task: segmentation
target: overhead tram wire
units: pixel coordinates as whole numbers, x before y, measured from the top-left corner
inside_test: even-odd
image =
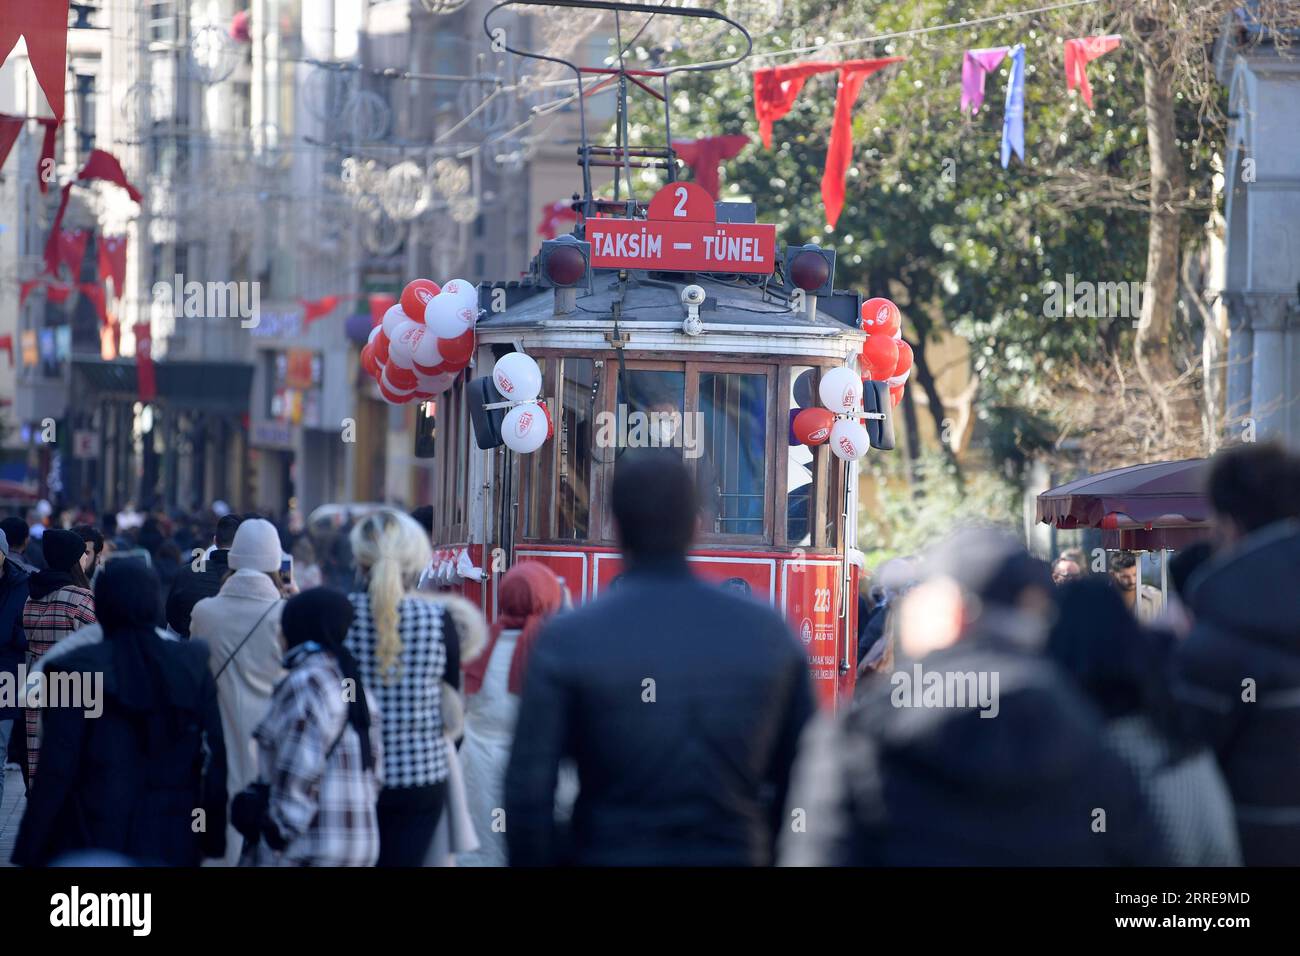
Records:
[[[571,78],[531,82],[522,79],[507,85],[490,76],[463,76],[447,74],[421,74],[387,68],[369,68],[356,64],[335,63],[309,58],[289,58],[279,57],[268,62],[297,62],[321,68],[363,72],[383,78],[408,80],[435,80],[452,82],[499,82],[477,106],[448,131],[435,138],[434,144],[442,142],[484,108],[495,97],[527,86],[535,89],[574,86],[578,82]],[[982,17],[796,48],[755,52],[752,57],[784,57],[848,46],[910,37],[957,29],[969,28],[1067,9],[1096,5],[1100,0],[1065,0],[1058,3]],[[466,159],[482,151],[485,147],[507,140],[536,121],[576,101],[579,95],[576,91],[553,101],[533,107],[525,120],[503,133],[491,135],[455,154],[456,159]],[[305,141],[304,145],[290,144],[276,149],[300,151],[326,149],[347,150],[345,145]],[[375,143],[355,144],[361,149],[391,149],[417,151],[427,145]],[[730,60],[714,60],[675,65],[673,69],[726,65]],[[641,35],[657,14],[651,14],[624,47],[622,56]],[[210,144],[215,149],[243,150],[244,144]],[[202,130],[176,130],[171,135],[212,135]],[[176,43],[177,52],[186,48],[183,44]],[[123,141],[136,146],[142,141]]]

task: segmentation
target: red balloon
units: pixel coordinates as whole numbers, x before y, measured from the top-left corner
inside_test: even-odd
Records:
[[[395,391],[390,388],[382,373],[377,383],[382,396],[389,402],[393,404],[403,404],[410,401],[414,396],[413,391]]]
[[[890,336],[894,335],[899,329],[901,325],[901,314],[897,306],[890,299],[878,297],[867,300],[861,308],[861,327],[869,333]]]
[[[440,286],[432,280],[421,278],[412,281],[406,285],[401,294],[400,303],[403,311],[414,321],[423,324],[425,307],[429,300],[440,293]]]
[[[835,420],[835,415],[830,409],[817,407],[800,410],[793,422],[793,429],[796,439],[803,444],[814,446],[825,443],[829,438],[831,430]]]
[[[896,340],[898,348],[898,358],[891,377],[901,375],[905,373],[911,369],[913,365],[913,350],[909,343],[904,340]]]
[[[416,388],[418,381],[416,374],[413,369],[405,369],[391,364],[383,369],[383,375],[391,389],[407,392],[412,391]]]
[[[889,387],[889,393],[891,397],[892,407],[896,407],[901,402],[905,386],[900,385],[898,386]]]
[[[539,401],[538,404],[544,415],[548,426],[547,441],[554,437],[554,424],[553,419],[545,403]]]
[[[885,334],[872,334],[867,336],[862,349],[861,355],[863,370],[873,380],[884,380],[891,376],[899,358],[899,350],[898,341]]]
[[[374,357],[381,366],[388,363],[389,350],[390,342],[387,336],[381,331],[375,338],[372,344]]]
[[[361,351],[361,366],[364,371],[373,378],[378,378],[383,369],[376,358],[373,345],[367,344]]]
[[[451,339],[438,339],[438,349],[444,360],[444,364],[450,366],[447,370],[463,368],[468,362],[473,353],[474,345],[474,330],[471,328],[462,334]]]

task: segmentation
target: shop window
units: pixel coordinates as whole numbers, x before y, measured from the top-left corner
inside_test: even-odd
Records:
[[[705,527],[720,535],[759,536],[763,535],[767,471],[768,380],[766,374],[702,371],[699,375],[699,409],[702,428],[700,455],[696,467]]]

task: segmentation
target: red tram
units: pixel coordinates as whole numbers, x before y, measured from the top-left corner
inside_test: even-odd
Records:
[[[496,580],[514,561],[542,561],[563,578],[576,603],[592,599],[613,584],[623,568],[607,501],[615,462],[626,447],[655,443],[679,449],[702,490],[701,530],[690,559],[699,575],[750,594],[782,610],[806,649],[820,700],[829,707],[851,696],[855,675],[859,557],[856,545],[857,462],[836,458],[828,446],[797,443],[791,425],[795,412],[815,405],[820,377],[835,367],[854,366],[865,337],[859,325],[861,295],[833,288],[834,253],[817,245],[778,249],[774,226],[759,224],[752,205],[717,202],[696,184],[678,182],[666,106],[664,147],[626,146],[626,93],[630,82],[667,100],[671,71],[626,70],[621,61],[615,70],[570,65],[581,89],[584,77],[596,72],[619,83],[623,120],[615,146],[589,146],[583,116],[582,195],[573,205],[582,216],[572,234],[545,242],[524,280],[480,284],[472,376],[460,376],[436,402],[436,510],[434,580],[479,602],[490,619],[496,615]],[[497,362],[512,352],[524,352],[538,364],[551,437],[530,455],[510,451],[492,431],[501,419],[489,420],[503,397],[487,386]],[[749,38],[741,26],[713,11],[562,0],[561,6],[723,19],[744,37],[747,57]],[[631,169],[649,165],[664,170],[667,181],[649,201],[631,197]],[[616,169],[612,199],[592,196],[591,168]],[[877,419],[892,433],[887,395]]]

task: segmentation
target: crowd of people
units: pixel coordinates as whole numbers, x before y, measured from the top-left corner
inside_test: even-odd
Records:
[[[37,536],[21,517],[0,524],[0,671],[98,677],[104,690],[99,713],[62,705],[0,710],[0,743],[19,725],[27,800],[13,861],[42,866],[87,849],[146,864],[401,866],[462,865],[1268,865],[1300,862],[1300,459],[1274,446],[1239,446],[1218,454],[1208,472],[1215,535],[1170,562],[1168,599],[1141,581],[1135,554],[1066,552],[1050,565],[1031,556],[1014,536],[991,528],[963,528],[922,555],[886,563],[868,581],[860,608],[858,692],[841,714],[817,712],[802,647],[770,605],[692,575],[686,558],[697,526],[696,487],[680,459],[659,450],[626,455],[615,470],[610,503],[626,568],[616,588],[575,609],[562,582],[540,562],[519,562],[498,581],[496,618],[489,627],[477,605],[428,585],[430,514],[379,508],[354,521],[322,566],[266,518],[213,513],[210,533],[136,514],[110,528],[45,526]]]

